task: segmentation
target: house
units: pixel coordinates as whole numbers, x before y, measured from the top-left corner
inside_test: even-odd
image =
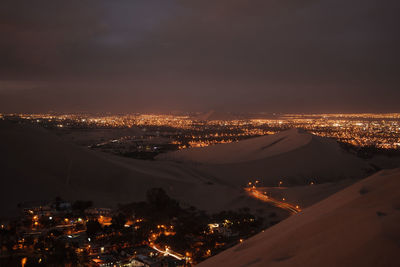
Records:
[[[121,266],[121,262],[117,259],[111,255],[100,255],[95,258],[92,259],[94,266],[105,267]]]
[[[94,216],[95,217],[103,216],[107,217],[111,216],[112,212],[112,210],[108,208],[89,208],[85,210],[85,214]]]

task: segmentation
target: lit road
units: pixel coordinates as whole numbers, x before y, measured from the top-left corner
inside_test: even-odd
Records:
[[[167,255],[175,258],[179,260],[185,260],[190,263],[191,262],[191,258],[186,256],[186,257],[167,248],[164,250],[161,249],[157,247],[153,244],[150,244],[151,247],[157,251],[161,253],[165,256],[167,256]]]
[[[162,250],[153,245],[152,248],[165,255],[168,255],[173,257],[179,260],[185,259],[182,257],[184,256],[179,255],[179,254],[172,251],[168,249],[164,250]]]
[[[289,211],[294,214],[300,212],[301,210],[299,206],[294,205],[275,199],[264,194],[255,188],[245,188],[245,191],[252,197],[262,201],[270,203],[275,206]]]

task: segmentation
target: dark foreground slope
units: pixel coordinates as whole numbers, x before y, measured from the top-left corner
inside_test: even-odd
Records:
[[[239,189],[224,185],[214,178],[185,165],[167,162],[142,161],[118,157],[80,147],[62,140],[52,133],[40,128],[36,128],[32,126],[0,121],[0,174],[1,178],[0,197],[0,216],[13,215],[16,211],[17,204],[25,201],[46,200],[53,199],[57,196],[72,200],[78,199],[94,201],[98,205],[104,205],[111,206],[117,203],[144,200],[146,191],[150,188],[157,187],[163,187],[170,196],[185,204],[208,210],[226,209],[251,205]]]
[[[400,169],[388,171],[382,171],[343,190],[280,223],[232,248],[200,264],[201,267],[222,266],[317,266],[369,266],[373,267],[380,266],[400,266]]]

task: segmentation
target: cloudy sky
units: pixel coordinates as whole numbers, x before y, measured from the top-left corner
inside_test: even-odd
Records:
[[[30,1],[2,0],[0,4],[0,112],[29,111],[58,111],[163,112],[176,110],[201,111],[212,109],[230,111],[305,112],[400,112],[400,51],[400,35],[398,29],[400,22],[400,2],[396,0],[123,0]]]

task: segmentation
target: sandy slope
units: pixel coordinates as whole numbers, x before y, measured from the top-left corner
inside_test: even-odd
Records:
[[[0,216],[12,215],[16,213],[17,204],[23,201],[46,200],[59,196],[72,200],[77,199],[92,200],[98,205],[110,206],[120,203],[143,200],[148,189],[154,187],[163,187],[169,195],[177,199],[182,203],[211,211],[247,206],[266,206],[245,197],[241,190],[223,182],[211,175],[193,168],[189,165],[170,162],[144,161],[118,157],[77,146],[61,139],[52,133],[43,129],[9,123],[2,121],[0,125],[0,174],[1,178],[0,197]]]
[[[269,196],[275,199],[279,200],[283,200],[288,203],[294,205],[299,205],[303,209],[312,205],[341,190],[353,184],[359,180],[340,180],[342,181],[319,184],[307,185],[302,186],[284,187],[258,187],[259,192],[265,192]]]
[[[311,142],[312,136],[305,133],[300,133],[296,128],[273,135],[257,137],[234,143],[216,145],[203,148],[194,148],[177,151],[158,156],[161,158],[170,159],[181,161],[188,161],[213,164],[228,164],[258,160],[285,153],[306,145]]]
[[[371,170],[371,166],[365,161],[341,149],[337,142],[331,139],[323,138],[302,132],[296,129],[292,129],[275,135],[263,136],[229,144],[223,144],[200,148],[187,149],[160,155],[158,159],[162,160],[192,163],[217,177],[224,177],[226,181],[235,185],[242,185],[253,179],[261,180],[265,186],[273,186],[282,180],[288,185],[298,185],[307,184],[311,181],[319,183],[366,177]]]
[[[347,188],[316,204],[259,234],[228,250],[198,265],[202,267],[215,266],[361,266],[400,266],[400,169],[389,171],[382,171]]]

